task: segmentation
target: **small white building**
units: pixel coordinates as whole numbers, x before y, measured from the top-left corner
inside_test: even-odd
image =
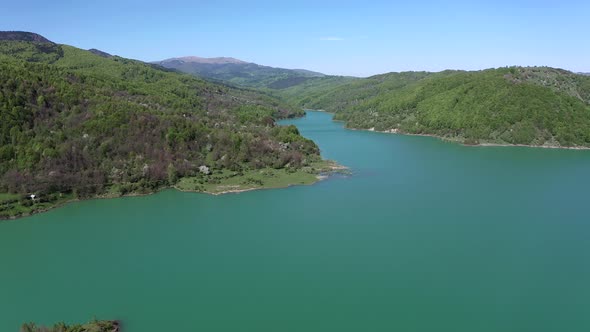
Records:
[[[199,167],[199,171],[204,174],[208,175],[210,174],[210,170],[208,166],[203,165]]]

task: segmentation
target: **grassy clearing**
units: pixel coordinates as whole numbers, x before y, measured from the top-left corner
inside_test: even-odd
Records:
[[[183,178],[176,184],[175,188],[182,191],[193,191],[217,194],[258,189],[283,188],[293,185],[309,185],[319,181],[318,174],[333,172],[336,168],[336,164],[330,161],[320,161],[298,170],[278,169],[267,168],[256,170],[252,170],[241,172],[235,172],[226,170],[215,173],[211,175],[205,175],[194,177]]]

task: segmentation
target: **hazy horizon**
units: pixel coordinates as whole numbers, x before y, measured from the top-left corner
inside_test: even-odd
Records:
[[[230,57],[267,66],[318,71],[326,74],[363,77],[390,72],[410,71],[477,70],[509,66],[551,66],[577,72],[590,72],[590,45],[584,42],[584,33],[590,30],[590,22],[584,16],[590,9],[590,4],[579,1],[552,3],[548,1],[496,1],[492,3],[476,4],[465,1],[440,2],[430,1],[402,5],[379,1],[364,5],[330,1],[319,3],[305,0],[297,3],[279,3],[259,1],[245,3],[233,1],[223,3],[174,1],[163,4],[145,1],[117,2],[108,0],[100,3],[47,3],[38,1],[5,4],[0,30],[20,30],[38,33],[53,41],[86,49],[94,48],[113,54],[149,62],[184,56],[215,57]],[[47,24],[49,20],[68,24]]]

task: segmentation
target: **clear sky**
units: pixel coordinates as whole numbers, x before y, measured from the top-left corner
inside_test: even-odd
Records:
[[[553,0],[437,1],[323,1],[317,0],[275,1],[124,1],[120,0],[82,1],[8,0],[0,2],[0,30],[20,30],[36,32],[54,41],[87,49],[96,48],[116,55],[148,61],[191,55],[208,57],[229,56],[256,63],[285,68],[302,68],[333,74],[364,76],[391,71],[461,69],[471,70],[510,65],[545,65],[590,73],[590,1]]]

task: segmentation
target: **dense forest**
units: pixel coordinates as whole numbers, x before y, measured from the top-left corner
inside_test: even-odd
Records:
[[[563,147],[590,147],[590,77],[558,69],[543,67],[508,67],[473,72],[461,71],[445,71],[437,73],[411,72],[385,74],[363,79],[341,79],[330,77],[314,79],[300,85],[275,92],[285,101],[310,109],[320,109],[336,113],[335,119],[345,121],[348,127],[415,134],[429,134],[469,144],[487,143],[537,145]]]
[[[119,194],[146,192],[176,183],[181,178],[226,170],[241,171],[271,167],[277,169],[298,169],[320,158],[318,148],[313,142],[302,137],[294,126],[276,126],[274,119],[302,115],[301,111],[259,92],[210,83],[188,75],[172,72],[161,67],[119,57],[107,57],[66,45],[59,45],[24,34],[20,41],[11,32],[9,40],[0,40],[0,200],[0,215],[7,216],[17,200],[24,206],[36,203],[24,200],[24,195],[35,194],[40,202],[55,201],[65,196],[81,198],[93,197],[115,189]]]

